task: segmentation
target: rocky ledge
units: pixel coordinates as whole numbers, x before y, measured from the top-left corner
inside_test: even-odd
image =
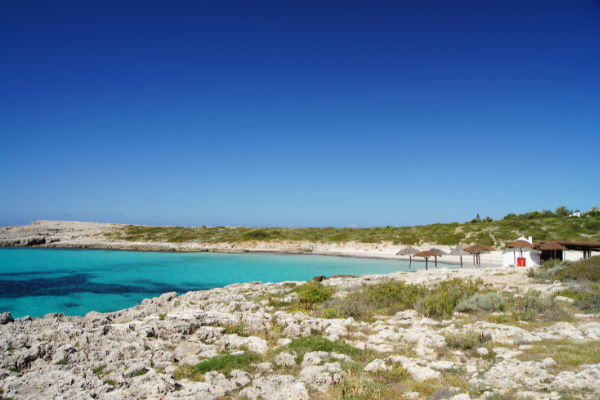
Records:
[[[501,324],[458,313],[448,319],[430,319],[410,309],[391,315],[375,314],[368,320],[317,317],[308,307],[302,311],[280,304],[296,304],[298,294],[293,290],[304,282],[261,283],[254,282],[183,294],[167,293],[129,309],[104,314],[92,312],[82,317],[68,317],[61,313],[47,315],[42,318],[14,318],[8,313],[0,315],[0,399],[261,399],[265,400],[339,398],[430,398],[458,400],[520,398],[559,399],[566,393],[576,393],[579,398],[591,399],[600,397],[600,364],[571,365],[567,370],[560,370],[552,357],[525,357],[539,342],[566,346],[567,342],[578,348],[597,348],[600,337],[600,323],[591,316],[576,314],[570,320],[548,324]],[[334,298],[345,298],[369,285],[391,280],[404,280],[410,283],[430,284],[452,278],[482,278],[499,292],[512,296],[534,289],[549,297],[561,289],[561,283],[536,284],[515,268],[454,271],[444,269],[407,274],[373,275],[320,279],[325,287],[336,288]],[[448,338],[469,331],[482,340],[469,350],[449,347]],[[204,370],[202,364],[215,366],[213,371]],[[388,386],[387,392],[375,383]]]

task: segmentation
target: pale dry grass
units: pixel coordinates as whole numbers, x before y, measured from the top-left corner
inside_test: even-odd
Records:
[[[596,364],[600,363],[600,341],[578,341],[565,339],[563,340],[544,340],[532,343],[532,349],[521,350],[525,353],[516,357],[523,361],[540,361],[549,357],[553,359],[557,364],[550,369],[553,373],[557,373],[561,371],[571,371],[578,370],[581,365],[590,364]]]

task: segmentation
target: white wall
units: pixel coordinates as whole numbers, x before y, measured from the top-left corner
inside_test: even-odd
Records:
[[[569,250],[567,251],[563,251],[563,256],[564,260],[573,261],[579,260],[583,258],[583,251],[573,251]],[[594,256],[600,255],[600,252],[592,252],[591,255]]]
[[[514,255],[512,251],[504,254],[503,262],[503,266],[506,267],[512,265],[516,267],[518,262],[517,258],[521,257],[521,252],[518,250],[516,250]],[[526,267],[532,267],[540,265],[540,255],[534,254],[528,251],[527,252],[523,251],[522,257],[526,259]]]

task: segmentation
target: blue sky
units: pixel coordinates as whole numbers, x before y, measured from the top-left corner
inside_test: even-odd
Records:
[[[395,226],[471,220],[477,213],[499,219],[507,214],[561,207],[585,209],[600,205],[600,156],[600,1],[591,1],[278,1],[237,2],[227,1],[51,1],[0,1],[0,225],[26,224],[39,219],[50,219],[174,225],[321,226]]]

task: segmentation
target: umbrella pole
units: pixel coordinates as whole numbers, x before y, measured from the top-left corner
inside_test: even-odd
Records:
[[[428,270],[428,257],[425,257],[426,261],[426,270]]]
[[[514,262],[514,266],[517,266],[516,257],[516,253],[514,248],[513,247]]]
[[[433,257],[435,258],[435,267],[437,270],[437,257]]]
[[[409,255],[409,261],[410,259],[409,266],[409,272],[411,271],[412,257],[413,256]]]
[[[463,267],[463,263],[462,256],[460,256],[461,266],[461,270]]]

